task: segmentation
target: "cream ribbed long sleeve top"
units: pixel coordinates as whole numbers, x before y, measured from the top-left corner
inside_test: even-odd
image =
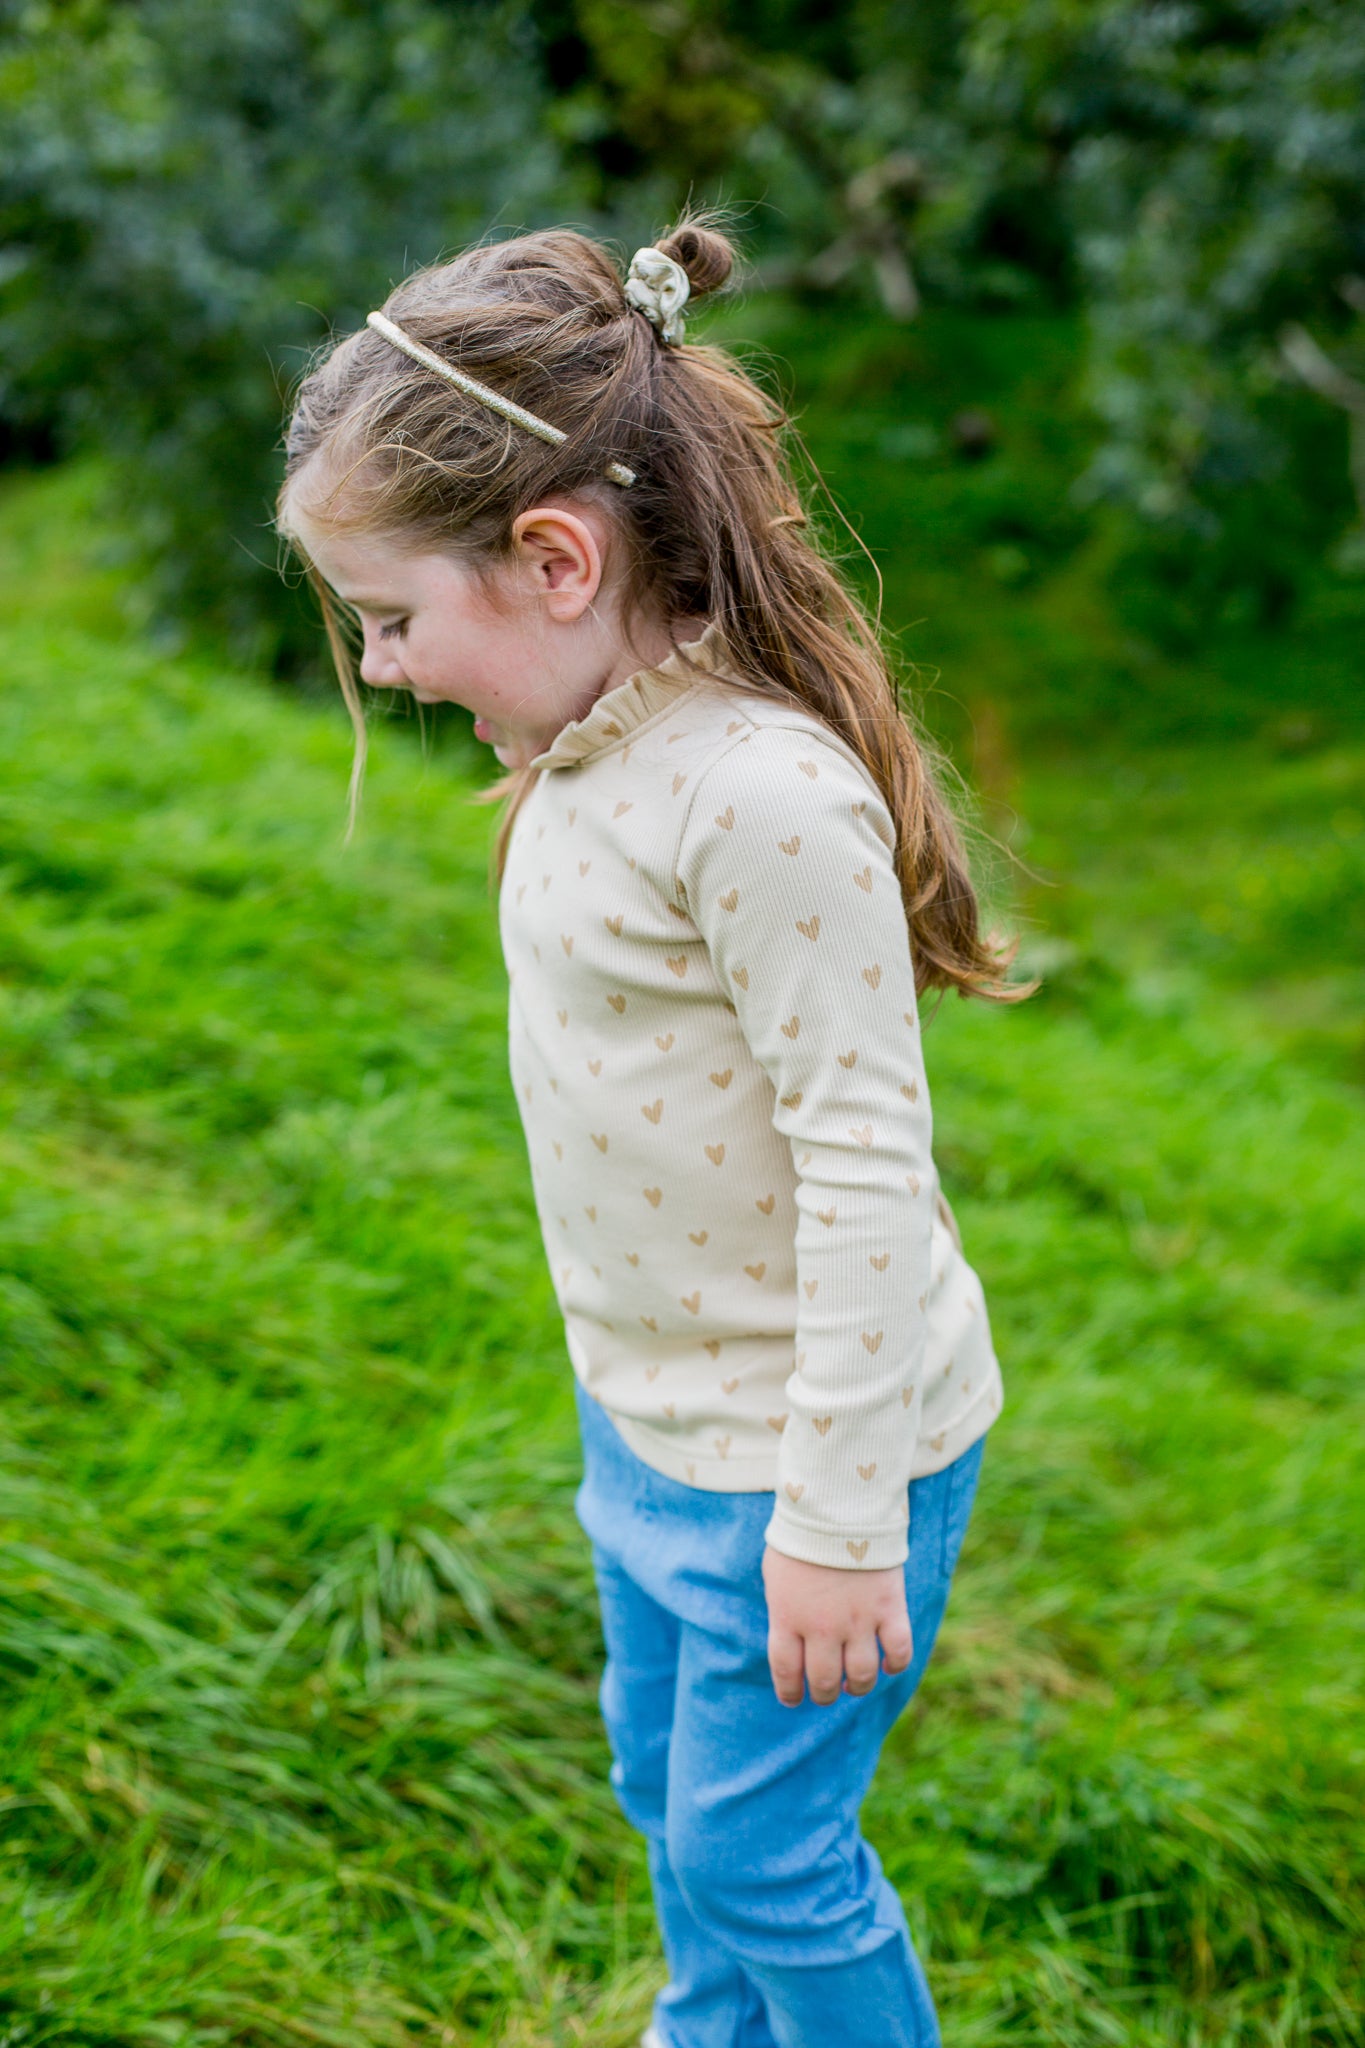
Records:
[[[938,1188],[910,949],[887,808],[862,763],[828,726],[731,674],[714,626],[688,650],[606,692],[535,759],[541,772],[514,823],[500,894],[500,926],[510,982],[510,1065],[528,1146],[536,1202],[574,1370],[642,1461],[686,1485],[717,1491],[774,1491],[767,1541],[787,1555],[823,1565],[872,1570],[905,1561],[908,1480],[941,1469],[987,1430],[1003,1401],[983,1297]]]

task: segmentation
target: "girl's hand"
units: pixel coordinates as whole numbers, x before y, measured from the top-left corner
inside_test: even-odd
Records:
[[[843,1683],[850,1694],[863,1695],[872,1690],[880,1668],[892,1676],[908,1669],[914,1652],[901,1566],[864,1572],[809,1564],[765,1546],[763,1574],[769,1616],[768,1657],[776,1693],[783,1705],[798,1706],[807,1681],[813,1702],[830,1705],[839,1697]]]

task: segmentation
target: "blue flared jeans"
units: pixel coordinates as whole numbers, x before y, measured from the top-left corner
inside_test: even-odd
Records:
[[[785,1708],[775,1696],[767,1659],[767,1613],[761,1566],[773,1494],[704,1492],[675,1481],[637,1459],[600,1405],[576,1385],[585,1466],[575,1510],[592,1546],[607,1656],[599,1697],[612,1755],[611,1781],[625,1816],[646,1837],[653,1893],[670,1979],[655,2002],[653,2025],[665,2048],[937,2048],[940,2038],[933,2002],[898,1898],[859,1828],[859,1815],[885,1736],[919,1685],[937,1634],[975,1495],[984,1442],[978,1442],[943,1471],[909,1486],[909,1555],[903,1571],[915,1653],[906,1673],[880,1676],[868,1694]]]

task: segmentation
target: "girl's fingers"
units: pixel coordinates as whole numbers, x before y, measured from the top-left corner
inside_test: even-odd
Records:
[[[843,1677],[843,1643],[814,1637],[805,1642],[805,1659],[806,1675],[812,1700],[820,1704],[830,1704],[840,1696]]]
[[[879,1661],[876,1639],[846,1644],[844,1655],[844,1674],[848,1692],[857,1697],[873,1690],[879,1671]]]
[[[775,1690],[780,1702],[789,1706],[801,1705],[804,1695],[804,1647],[801,1638],[789,1630],[774,1626],[769,1629],[768,1657]]]
[[[885,1623],[879,1631],[882,1653],[882,1668],[890,1675],[902,1673],[909,1668],[913,1658],[913,1638],[908,1616],[902,1615],[893,1622]]]
[[[913,1659],[913,1640],[907,1621],[884,1627],[880,1633],[880,1659],[877,1638],[868,1644],[841,1646],[818,1642],[807,1643],[790,1631],[771,1629],[768,1644],[768,1658],[776,1695],[785,1706],[800,1706],[808,1683],[813,1702],[831,1705],[845,1688],[853,1696],[864,1696],[873,1689],[880,1671],[894,1676],[908,1669]]]

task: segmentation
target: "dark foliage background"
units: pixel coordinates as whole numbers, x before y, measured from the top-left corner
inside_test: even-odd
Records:
[[[286,391],[329,330],[354,326],[397,275],[478,235],[567,217],[636,245],[689,198],[732,203],[754,266],[751,283],[880,308],[908,325],[934,304],[994,312],[1071,308],[1084,325],[1092,441],[1069,483],[1076,507],[1121,507],[1127,531],[1113,583],[1142,630],[1188,645],[1220,609],[1283,623],[1317,563],[1365,569],[1365,26],[1357,0],[1238,0],[1153,7],[1140,0],[927,0],[910,10],[886,0],[647,0],[220,0],[6,0],[0,11],[0,435],[12,456],[99,448],[112,458],[119,517],[145,610],[227,634],[237,652],[290,673],[315,659],[313,625],[275,580],[268,519]]]

